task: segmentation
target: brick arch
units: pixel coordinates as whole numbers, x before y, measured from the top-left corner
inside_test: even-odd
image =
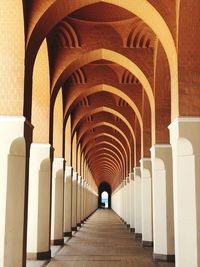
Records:
[[[112,129],[117,129],[119,132],[119,137],[117,138],[123,142],[125,147],[127,151],[129,156],[129,160],[130,164],[129,168],[130,170],[133,166],[133,156],[134,158],[132,151],[130,143],[127,137],[126,136],[119,128],[112,124],[108,124],[101,122],[103,123],[96,124],[95,127],[95,132],[92,134],[87,135],[89,136],[84,136],[84,133],[82,136],[80,140],[82,147],[85,143],[88,144],[90,140],[94,137],[99,133],[104,132],[108,133],[112,133]],[[102,126],[106,126],[109,129],[107,130],[105,127],[102,130]],[[107,131],[109,130],[110,128],[110,131]]]
[[[171,78],[171,90],[173,90],[172,99],[172,106],[173,108],[172,117],[178,116],[178,83],[177,60],[177,53],[174,40],[170,31],[165,21],[161,15],[152,4],[144,0],[141,0],[139,6],[137,0],[132,1],[126,0],[121,2],[117,1],[108,0],[104,3],[110,3],[127,10],[133,13],[147,24],[157,36],[165,50],[168,60],[170,68]],[[43,10],[32,9],[32,14],[28,29],[27,47],[28,55],[30,50],[32,55],[32,62],[28,63],[32,65],[35,57],[40,46],[43,40],[54,26],[65,17],[72,12],[88,5],[100,2],[95,0],[80,1],[74,2],[70,5],[63,0],[61,1],[47,2],[43,4]],[[59,9],[61,11],[53,15],[55,16],[50,16],[54,11],[55,9]],[[37,44],[32,45],[32,40],[37,38]],[[52,17],[51,24],[48,20],[48,16]],[[41,25],[46,25],[46,28],[41,29]],[[59,8],[60,5],[63,8]]]
[[[85,156],[86,159],[88,155],[88,153],[92,152],[93,149],[99,150],[97,149],[103,149],[101,148],[105,149],[105,148],[112,151],[118,158],[121,162],[122,165],[121,166],[123,167],[125,163],[124,164],[124,159],[123,155],[119,149],[119,148],[115,146],[111,143],[101,140],[103,141],[96,141],[96,144],[88,145],[83,152],[83,150],[81,151],[82,155],[85,151],[84,157]]]
[[[140,82],[145,90],[148,97],[151,109],[151,111],[152,117],[151,115],[152,123],[152,139],[152,143],[154,143],[155,137],[155,102],[152,88],[148,80],[145,75],[139,67],[133,62],[123,55],[108,49],[99,49],[91,51],[90,51],[84,54],[77,59],[73,63],[69,65],[63,70],[61,72],[58,76],[57,80],[53,84],[51,97],[53,102],[58,92],[63,84],[77,68],[83,67],[85,65],[91,62],[101,59],[103,59],[111,61],[121,66],[125,69],[126,69],[134,75]],[[142,124],[142,120],[141,120],[138,112],[136,106],[135,107],[132,101],[130,101],[127,97],[127,103],[132,102],[131,105],[135,110],[137,116],[138,116],[140,123],[141,126]]]

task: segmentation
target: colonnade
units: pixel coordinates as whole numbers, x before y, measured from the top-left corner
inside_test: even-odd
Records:
[[[41,144],[31,143],[27,132],[32,130],[32,126],[26,123],[25,117],[16,117],[0,116],[0,128],[5,130],[4,138],[1,138],[1,147],[5,149],[0,153],[1,163],[0,207],[1,211],[0,230],[1,241],[0,242],[0,266],[8,267],[15,266],[25,266],[26,259],[51,259],[51,245],[64,245],[64,236],[71,236],[73,230],[77,230],[81,225],[98,207],[98,194],[93,179],[89,170],[82,172],[82,176],[75,172],[72,166],[67,166],[64,158],[58,158],[53,155],[54,150],[52,146],[48,144]],[[86,169],[86,161],[81,166]],[[27,137],[23,137],[25,132]],[[28,214],[25,213],[28,209]]]
[[[200,35],[199,16],[200,2],[196,0],[180,0],[172,1],[122,0],[82,0],[76,1],[2,0],[0,4],[0,181],[0,267],[26,267],[26,258],[33,259],[47,259],[51,257],[50,245],[63,245],[65,236],[70,236],[97,207],[97,185],[104,181],[108,182],[114,191],[112,195],[112,207],[144,246],[153,246],[153,256],[155,260],[176,260],[176,267],[200,267],[200,141],[199,137],[200,125],[199,39]]]
[[[52,171],[51,174],[50,161],[47,157],[44,161],[45,154],[45,149],[49,151],[49,147],[36,146],[32,145],[31,147],[30,168],[30,182],[28,214],[28,226],[27,249],[27,255],[28,259],[47,259],[51,257],[51,245],[64,245],[64,237],[68,237],[72,236],[72,231],[76,231],[89,216],[92,213],[97,209],[98,201],[98,195],[88,182],[74,171],[71,166],[66,166],[64,158],[53,158]],[[35,156],[35,147],[37,151]]]
[[[197,137],[199,121],[198,118],[192,118],[180,117],[173,122],[169,127],[170,135],[170,144],[160,144],[152,146],[151,151],[151,158],[142,158],[140,161],[140,166],[135,167],[132,173],[129,174],[112,194],[112,208],[121,218],[130,230],[135,233],[135,238],[140,239],[143,246],[149,246],[153,247],[153,259],[157,261],[176,261],[176,266],[198,266],[199,250],[199,242],[198,231],[199,227],[198,214],[199,203],[198,198],[198,193],[199,187],[198,178],[200,173],[198,169],[199,151],[199,142]]]

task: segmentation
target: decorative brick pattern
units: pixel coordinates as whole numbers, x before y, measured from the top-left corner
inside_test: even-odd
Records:
[[[33,138],[34,142],[39,143],[49,143],[49,121],[50,99],[50,85],[49,68],[48,53],[46,39],[42,45],[39,51],[35,62],[33,76],[33,82],[32,105],[32,123],[34,126],[34,133]]]
[[[24,79],[24,68],[25,48],[24,25],[23,10],[22,1],[14,0],[2,0],[0,3],[0,115],[23,115]]]

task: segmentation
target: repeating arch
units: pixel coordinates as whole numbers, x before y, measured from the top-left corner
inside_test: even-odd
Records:
[[[178,114],[178,74],[177,57],[177,53],[174,40],[170,31],[165,21],[161,15],[155,8],[152,4],[145,0],[141,0],[139,6],[137,0],[130,1],[126,0],[120,2],[116,0],[107,0],[103,2],[112,4],[125,9],[133,13],[147,24],[157,36],[163,46],[167,56],[169,64],[171,77],[171,87],[173,91],[172,98],[172,106],[176,107],[173,112],[173,117]],[[28,27],[27,44],[27,48],[31,50],[32,38],[37,37],[38,42],[35,51],[35,56],[43,40],[54,26],[65,17],[76,10],[91,4],[94,4],[100,2],[96,0],[86,0],[82,2],[80,1],[73,1],[73,4],[68,4],[63,0],[62,1],[48,2],[43,10],[34,14],[31,22]],[[54,16],[51,24],[47,24],[47,27],[41,32],[40,26],[45,24],[47,17],[56,9],[60,7],[58,6],[63,6],[59,13]]]
[[[102,126],[106,126],[111,128],[112,129],[116,129],[126,141],[127,145],[128,146],[130,151],[131,151],[131,148],[130,143],[127,137],[121,129],[113,124],[106,122],[102,122],[104,121],[97,123],[94,124],[94,128],[96,128]],[[77,148],[79,144],[80,143],[82,138],[85,133],[84,132],[82,136],[80,136],[80,138],[77,143]]]
[[[63,84],[63,82],[69,78],[69,77],[74,71],[76,69],[84,66],[91,62],[101,59],[108,60],[113,62],[121,66],[125,69],[126,69],[136,77],[140,82],[145,90],[148,97],[151,109],[152,115],[152,122],[153,128],[155,125],[155,102],[153,94],[153,91],[149,82],[145,75],[139,67],[132,61],[123,55],[111,50],[107,49],[96,49],[83,54],[76,60],[72,62],[72,64],[67,67],[64,68],[60,73],[55,83],[53,84],[52,89],[52,93],[51,95],[53,99],[54,100],[59,90]],[[139,119],[139,115],[136,107],[134,107],[135,111]],[[133,103],[131,103],[131,106],[133,106]],[[131,102],[130,99],[129,102]]]

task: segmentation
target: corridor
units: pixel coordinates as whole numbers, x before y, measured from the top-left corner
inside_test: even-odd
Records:
[[[141,267],[200,267],[200,46],[200,0],[32,0],[0,0],[0,267],[88,267],[116,267],[120,266]]]
[[[156,263],[152,262],[152,248],[141,248],[141,242],[135,240],[134,234],[130,234],[129,230],[123,224],[118,216],[111,210],[97,210],[80,229],[65,245],[46,267],[121,267],[152,267],[156,266],[163,267],[172,267],[176,265],[168,263]]]

